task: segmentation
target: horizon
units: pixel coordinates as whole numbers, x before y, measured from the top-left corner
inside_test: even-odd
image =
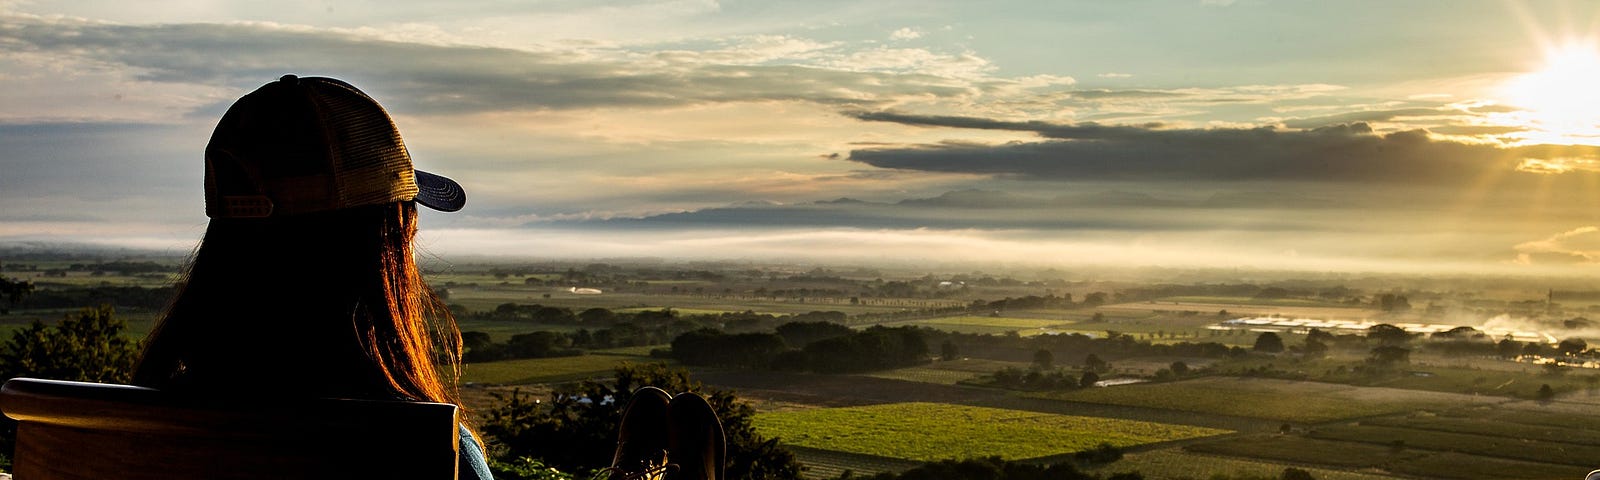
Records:
[[[1325,3],[1198,0],[1142,3],[816,3],[804,5],[701,1],[449,5],[300,2],[265,8],[242,2],[191,2],[181,9],[131,8],[118,2],[0,2],[0,71],[10,86],[0,98],[0,227],[0,243],[73,243],[187,253],[204,231],[201,154],[212,126],[232,100],[286,73],[340,77],[371,93],[394,117],[419,168],[457,179],[471,199],[462,213],[424,213],[419,244],[438,255],[525,258],[655,257],[682,260],[795,259],[824,263],[987,264],[1066,268],[1251,269],[1265,271],[1574,277],[1589,274],[1600,257],[1600,93],[1600,5],[1577,2]]]

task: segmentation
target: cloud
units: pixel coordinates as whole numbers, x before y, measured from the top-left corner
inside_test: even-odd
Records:
[[[284,73],[334,75],[362,86],[392,105],[391,109],[423,114],[615,107],[672,107],[724,102],[802,101],[825,105],[882,108],[911,100],[956,99],[1013,91],[1024,82],[986,76],[994,68],[988,61],[969,52],[944,53],[921,49],[876,47],[858,48],[785,36],[734,37],[700,50],[630,50],[611,47],[519,49],[395,41],[386,37],[315,28],[262,23],[122,25],[72,19],[0,15],[0,49],[7,55],[84,62],[124,76],[137,85],[203,85],[197,96],[172,105],[191,110],[226,100],[224,84],[241,89],[253,88]]]
[[[1132,78],[1134,75],[1126,73],[1109,72],[1107,73],[1102,73],[1097,75],[1097,77],[1104,78],[1123,79],[1128,78]]]
[[[923,36],[923,33],[918,29],[908,27],[904,27],[896,30],[890,34],[890,39],[898,41],[914,40]]]
[[[1218,218],[1227,218],[1241,211],[1251,211],[1254,219],[1247,225],[1234,224],[1235,229],[1262,232],[1308,231],[1321,228],[1306,219],[1321,215],[1315,211],[1337,203],[1300,194],[1259,191],[1224,191],[1205,197],[1183,196],[1159,196],[1141,192],[1110,190],[1090,190],[1064,193],[1051,197],[994,190],[967,189],[950,191],[931,197],[909,198],[894,202],[876,202],[847,198],[803,203],[747,202],[735,205],[633,217],[595,217],[541,218],[525,225],[535,229],[549,226],[617,230],[681,230],[731,228],[772,229],[776,228],[969,229],[992,231],[1022,230],[1064,232],[1087,231],[1151,232],[1156,231],[1201,231],[1218,227]]]
[[[1513,263],[1526,265],[1531,264],[1591,264],[1600,263],[1600,227],[1592,226],[1583,226],[1539,240],[1530,241],[1515,245],[1512,249],[1517,253]]]
[[[1600,150],[1594,147],[1545,145],[1511,148],[1437,140],[1420,130],[1377,135],[1367,124],[1358,123],[1303,130],[1256,128],[1167,129],[1158,124],[1134,125],[1067,124],[1033,121],[1018,122],[969,117],[912,115],[890,112],[854,113],[856,119],[919,126],[1032,132],[1047,140],[996,145],[948,143],[852,150],[849,159],[876,167],[922,171],[984,174],[1046,180],[1198,181],[1278,181],[1464,185],[1489,173],[1511,173],[1527,159],[1600,159]]]
[[[1324,116],[1304,118],[1289,119],[1282,122],[1286,127],[1301,129],[1353,123],[1364,123],[1387,122],[1404,117],[1423,117],[1447,115],[1462,115],[1462,111],[1425,108],[1408,108],[1391,110],[1350,112]]]

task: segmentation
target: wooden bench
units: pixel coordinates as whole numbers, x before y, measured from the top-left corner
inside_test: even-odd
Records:
[[[19,423],[13,471],[21,480],[104,479],[456,479],[458,439],[457,407],[449,404],[328,399],[271,400],[184,396],[133,386],[16,378],[0,386],[0,412]]]

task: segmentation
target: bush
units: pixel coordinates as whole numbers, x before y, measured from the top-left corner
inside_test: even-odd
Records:
[[[686,370],[670,368],[663,364],[635,365],[625,364],[616,368],[614,379],[608,383],[589,381],[555,390],[547,401],[541,401],[519,391],[497,397],[499,404],[485,412],[481,432],[495,440],[496,448],[491,454],[503,464],[519,462],[526,457],[567,472],[589,472],[610,465],[623,409],[631,399],[632,392],[643,386],[655,386],[673,393],[696,392],[707,398],[723,424],[727,438],[727,478],[735,480],[793,480],[799,477],[800,467],[791,453],[781,447],[776,439],[767,439],[756,433],[751,423],[755,410],[747,403],[739,400],[730,392],[707,388],[690,378]]]

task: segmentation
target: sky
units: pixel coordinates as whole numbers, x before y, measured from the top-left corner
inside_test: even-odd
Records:
[[[1360,272],[1591,272],[1600,254],[1600,6],[1590,2],[1189,0],[1067,1],[453,1],[128,2],[0,0],[0,243],[77,242],[187,252],[204,231],[203,148],[216,121],[236,98],[287,73],[342,78],[369,93],[394,116],[418,168],[455,178],[468,190],[468,207],[459,213],[424,215],[421,243],[432,254],[575,258],[639,257],[1062,266],[1154,266]]]

